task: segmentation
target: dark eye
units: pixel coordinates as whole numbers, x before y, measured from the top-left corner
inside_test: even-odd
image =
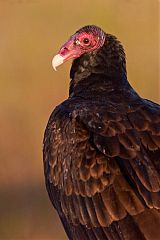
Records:
[[[88,38],[84,38],[83,41],[84,44],[88,44],[89,43],[89,39]]]

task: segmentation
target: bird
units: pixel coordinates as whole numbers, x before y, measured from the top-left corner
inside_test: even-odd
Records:
[[[73,59],[70,75],[69,97],[54,109],[48,121],[43,140],[43,155],[45,182],[50,201],[57,212],[69,240],[160,240],[160,105],[149,100],[142,98],[132,87],[128,81],[127,76],[125,51],[120,41],[114,35],[104,32],[100,27],[93,25],[88,25],[81,28],[66,41],[52,60],[53,67],[56,71],[58,66],[70,59]]]

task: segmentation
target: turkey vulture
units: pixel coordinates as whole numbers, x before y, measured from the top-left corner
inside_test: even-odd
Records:
[[[105,32],[97,26],[91,25],[80,29],[61,47],[59,52],[53,59],[52,64],[55,68],[69,59],[74,58],[70,73],[71,80],[68,99],[55,108],[50,117],[44,134],[44,169],[46,185],[50,200],[58,213],[69,240],[160,240],[160,105],[140,97],[130,85],[127,78],[125,54],[123,47],[116,37]]]

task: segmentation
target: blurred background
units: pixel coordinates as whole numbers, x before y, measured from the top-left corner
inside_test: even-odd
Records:
[[[23,239],[32,240],[65,240],[66,237],[58,218],[49,201],[44,184],[42,157],[42,142],[44,130],[49,116],[55,106],[65,99],[68,95],[69,77],[69,72],[71,61],[58,68],[58,72],[54,72],[51,66],[51,60],[54,55],[71,34],[84,25],[93,24],[100,26],[106,31],[116,35],[122,42],[126,50],[127,58],[128,78],[132,85],[144,98],[148,98],[156,102],[160,102],[160,81],[158,69],[159,61],[159,27],[158,20],[159,0],[123,0],[67,1],[61,0],[57,1],[51,0],[0,0],[0,121],[0,240],[17,240]]]

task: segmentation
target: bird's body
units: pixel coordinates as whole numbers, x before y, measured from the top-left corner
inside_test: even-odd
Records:
[[[84,52],[73,62],[71,73],[70,95],[68,99],[57,107],[51,115],[45,132],[44,143],[44,166],[47,190],[51,201],[58,213],[69,239],[72,240],[160,240],[160,205],[160,106],[148,100],[142,99],[133,89],[128,83],[125,64],[125,56],[122,45],[116,38],[109,34],[105,34],[105,40],[101,41],[98,46],[91,51]],[[83,28],[77,33],[90,33],[94,26]],[[104,38],[104,32],[101,32]]]

